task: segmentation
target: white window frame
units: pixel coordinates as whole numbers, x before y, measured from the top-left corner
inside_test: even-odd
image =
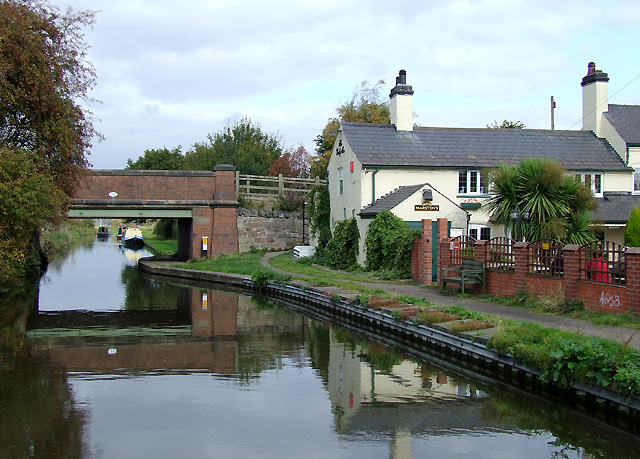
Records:
[[[581,181],[581,182],[590,187],[591,190],[596,197],[603,197],[604,179],[604,173],[584,173],[582,174],[577,174]]]
[[[489,239],[483,239],[485,240],[489,240],[491,239],[492,227],[487,225],[475,224],[470,224],[469,231],[469,236],[473,237],[477,240],[482,240],[480,239],[482,232],[483,229],[489,231]]]
[[[338,195],[343,197],[344,193],[344,185],[343,168],[338,168],[338,188],[339,186]]]
[[[630,166],[634,168],[634,172],[632,180],[632,190],[633,194],[640,194],[640,163],[637,163]]]
[[[489,193],[488,189],[486,190],[483,188],[481,171],[478,169],[462,169],[458,170],[457,185],[458,195],[484,195]],[[461,190],[460,184],[463,173],[465,176],[465,191]],[[472,190],[472,185],[474,181],[475,177],[475,186]]]

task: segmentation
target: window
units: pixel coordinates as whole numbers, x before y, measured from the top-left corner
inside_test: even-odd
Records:
[[[339,196],[342,196],[344,192],[344,183],[343,172],[343,168],[339,168],[338,171],[339,192]]]
[[[598,173],[593,174],[577,174],[576,177],[592,190],[593,194],[597,196],[602,196],[603,190],[602,184],[603,180],[602,174]]]
[[[483,177],[479,170],[460,170],[458,173],[458,194],[486,194],[489,190],[486,181],[486,177]]]
[[[469,229],[469,236],[470,236],[477,240],[491,240],[491,228],[487,226],[472,225]]]
[[[635,164],[637,165],[633,165],[634,169],[633,182],[633,192],[636,193],[640,193],[640,164]]]

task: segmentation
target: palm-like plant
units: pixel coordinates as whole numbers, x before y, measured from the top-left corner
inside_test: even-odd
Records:
[[[489,174],[493,184],[493,195],[484,206],[490,215],[492,223],[503,224],[508,233],[516,234],[516,222],[512,219],[510,213],[514,208],[520,213],[527,211],[530,219],[520,222],[521,233],[527,240],[556,239],[566,242],[582,244],[593,241],[593,235],[588,230],[589,216],[588,212],[594,208],[595,201],[590,189],[577,179],[569,175],[564,167],[554,161],[541,158],[527,158],[517,166],[501,165]]]

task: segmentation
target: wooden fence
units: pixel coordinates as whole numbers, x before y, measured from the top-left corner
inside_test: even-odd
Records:
[[[316,185],[326,185],[326,180],[320,180],[318,176],[313,179],[285,177],[281,174],[277,176],[263,176],[247,175],[236,173],[236,194],[246,196],[250,198],[267,199],[277,197],[282,197],[288,194],[305,195]]]

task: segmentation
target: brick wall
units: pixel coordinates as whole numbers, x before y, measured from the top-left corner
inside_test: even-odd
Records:
[[[148,171],[126,170],[95,170],[82,181],[75,194],[74,199],[86,199],[145,200],[213,200],[216,187],[216,173],[204,171]],[[117,192],[117,197],[113,198],[109,196],[109,192]],[[235,200],[235,186],[232,182],[231,188],[233,191]]]
[[[640,248],[630,248],[625,251],[626,273],[626,284],[621,285],[608,282],[598,282],[580,278],[579,263],[580,246],[568,245],[563,249],[563,277],[555,277],[527,272],[527,243],[515,243],[513,250],[515,258],[515,269],[511,271],[486,269],[486,290],[488,294],[498,296],[514,296],[519,289],[523,289],[527,294],[542,297],[552,295],[559,291],[563,292],[568,301],[579,301],[583,303],[586,310],[598,311],[608,313],[628,313],[640,314]],[[446,239],[439,244],[438,258],[439,268],[451,266],[450,242]],[[476,260],[481,261],[486,260],[485,241],[477,241],[476,246]],[[480,291],[478,285],[472,285],[473,291]],[[458,288],[453,283],[451,288]]]

